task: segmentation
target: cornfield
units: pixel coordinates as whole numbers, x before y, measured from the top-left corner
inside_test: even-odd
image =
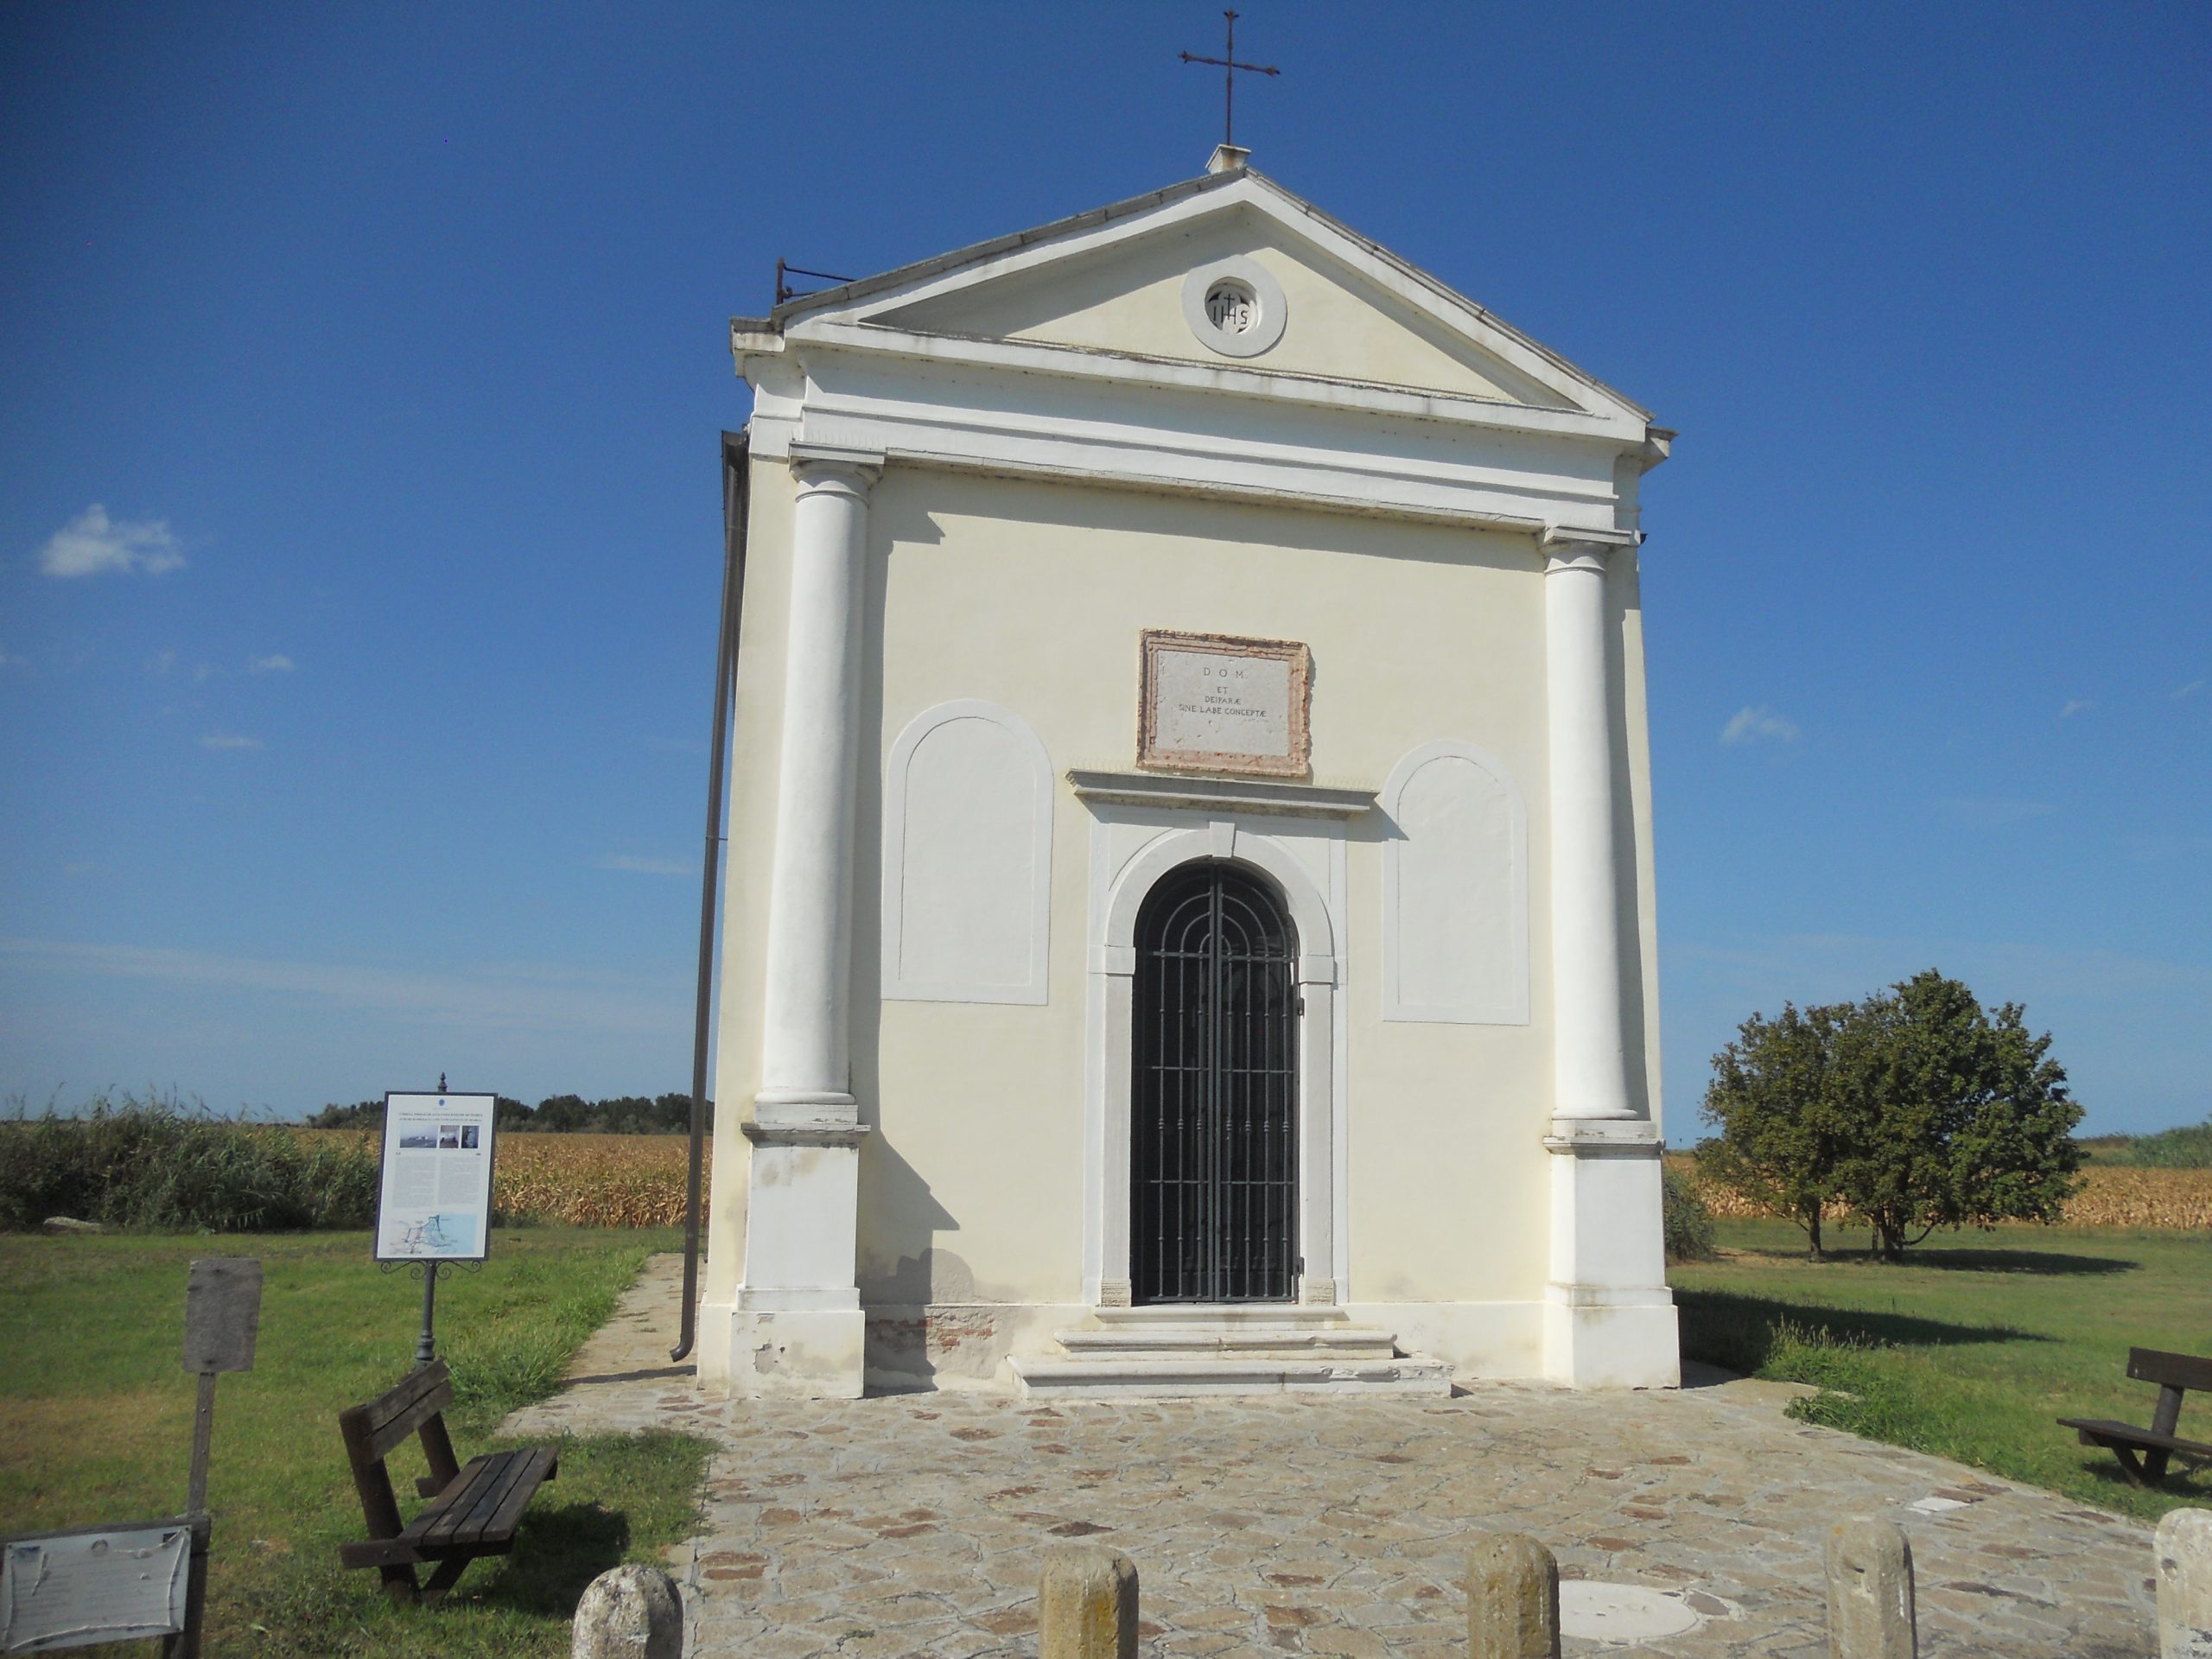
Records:
[[[493,1205],[500,1219],[546,1224],[625,1228],[680,1225],[683,1219],[689,1140],[677,1135],[516,1133],[498,1137],[494,1153]],[[373,1154],[378,1150],[378,1132],[335,1129],[295,1131],[305,1136],[362,1141]],[[702,1185],[701,1224],[706,1221],[707,1193]],[[712,1141],[708,1141],[708,1163],[710,1175]]]
[[[2082,1171],[2082,1186],[2064,1207],[2063,1224],[2075,1226],[2187,1230],[2212,1227],[2212,1169],[2175,1169],[2092,1165]],[[1719,1218],[1741,1218],[1764,1216],[1770,1212],[1751,1199],[1698,1175],[1693,1160],[1669,1160],[1692,1177],[1712,1213]]]

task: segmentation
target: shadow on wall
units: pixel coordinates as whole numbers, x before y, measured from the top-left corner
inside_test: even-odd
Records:
[[[972,1271],[962,1256],[936,1243],[938,1235],[959,1230],[959,1222],[935,1198],[928,1183],[879,1130],[862,1143],[859,1200],[864,1230],[858,1262],[858,1288],[868,1318],[864,1364],[872,1386],[928,1386],[936,1375],[942,1337],[931,1329],[935,1321],[924,1311],[932,1305],[970,1303],[976,1300]]]

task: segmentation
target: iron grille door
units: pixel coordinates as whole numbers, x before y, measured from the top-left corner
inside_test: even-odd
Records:
[[[1132,1122],[1132,1291],[1137,1303],[1289,1300],[1293,1294],[1295,1249],[1297,995],[1294,933],[1278,900],[1259,880],[1231,863],[1208,861],[1185,866],[1163,879],[1148,897],[1138,919]]]

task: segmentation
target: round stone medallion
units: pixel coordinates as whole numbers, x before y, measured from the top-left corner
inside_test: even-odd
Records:
[[[1700,1616],[1676,1594],[1636,1586],[1584,1580],[1562,1580],[1560,1586],[1560,1627],[1563,1637],[1619,1644],[1647,1641],[1687,1632],[1700,1624]]]

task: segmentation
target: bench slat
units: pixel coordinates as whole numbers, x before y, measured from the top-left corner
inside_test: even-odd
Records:
[[[423,1510],[407,1529],[404,1537],[419,1545],[442,1545],[448,1541],[457,1519],[479,1503],[500,1479],[506,1463],[505,1454],[489,1454],[474,1459]]]
[[[2131,1380],[2154,1382],[2162,1386],[2212,1392],[2212,1358],[2145,1349],[2135,1348],[2130,1351],[2126,1374]]]
[[[519,1492],[522,1503],[512,1505],[512,1511],[516,1519],[543,1478],[541,1467],[550,1453],[543,1447],[512,1453],[494,1485],[481,1491],[472,1506],[461,1515],[451,1535],[454,1542],[475,1546],[494,1537],[510,1535],[515,1528],[512,1519],[503,1534],[495,1522],[500,1513],[511,1507],[511,1499]]]
[[[539,1485],[557,1477],[557,1454],[552,1447],[532,1447],[526,1479],[512,1488],[485,1528],[483,1535],[487,1541],[496,1538],[511,1538],[519,1524],[521,1516]]]
[[[470,1541],[463,1535],[470,1516],[480,1510],[494,1504],[512,1475],[518,1453],[494,1453],[478,1458],[470,1465],[471,1478],[462,1489],[455,1491],[451,1500],[440,1503],[424,1533],[425,1541],[443,1547]]]
[[[2076,1428],[2085,1444],[2121,1444],[2181,1453],[2195,1457],[2212,1458],[2212,1446],[2162,1434],[2132,1425],[2108,1420],[2087,1420],[2063,1418],[2057,1420],[2061,1426]]]
[[[340,1423],[349,1446],[371,1459],[380,1459],[452,1402],[453,1392],[446,1362],[440,1360],[411,1374],[398,1385],[378,1399],[340,1412]]]

